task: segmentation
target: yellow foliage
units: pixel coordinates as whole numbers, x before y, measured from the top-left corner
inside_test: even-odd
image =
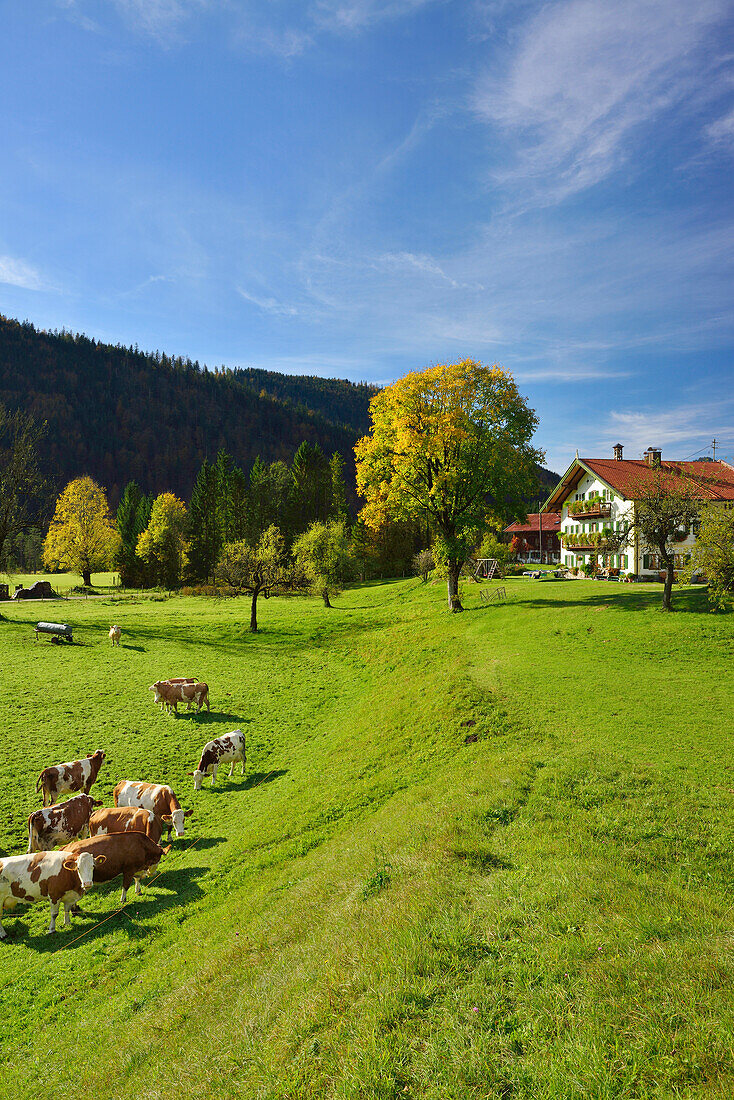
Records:
[[[137,545],[137,554],[151,566],[156,582],[174,588],[180,583],[187,561],[188,543],[186,538],[187,532],[187,511],[184,503],[172,493],[166,492],[158,496],[153,503],[149,524],[139,537]]]
[[[51,570],[62,569],[77,571],[88,578],[89,572],[110,569],[121,541],[112,519],[104,490],[87,476],[71,480],[58,499],[54,515],[44,545],[44,565]]]
[[[376,395],[371,402],[372,430],[355,447],[358,489],[367,500],[361,518],[370,527],[377,530],[388,518],[431,517],[444,537],[451,540],[470,528],[481,529],[485,523],[488,504],[502,511],[532,489],[535,463],[543,459],[543,453],[529,446],[538,420],[521,396],[511,375],[496,365],[488,367],[469,359],[457,363],[437,365],[423,371],[410,373]]]

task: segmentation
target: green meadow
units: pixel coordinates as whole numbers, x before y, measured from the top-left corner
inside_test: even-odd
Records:
[[[48,904],[4,914],[8,939],[0,944],[0,1096],[190,1098],[442,1100],[731,1097],[734,1091],[734,615],[711,615],[702,590],[676,589],[676,613],[660,613],[660,586],[507,580],[507,602],[484,604],[479,586],[466,585],[466,614],[446,614],[444,586],[411,580],[351,588],[330,609],[300,597],[261,601],[259,635],[248,634],[249,602],[162,597],[78,600],[60,604],[3,604],[0,626],[0,856],[26,851],[26,816],[41,803],[33,788],[41,768],[103,747],[109,757],[92,792],[110,804],[113,785],[122,778],[170,783],[193,817],[141,897],[119,911],[119,882],[90,891],[70,929],[47,936]],[[206,740],[237,727],[248,735],[247,773],[194,792],[190,775]],[[155,679],[195,674],[209,683],[212,712],[164,717],[146,689]],[[33,639],[37,618],[69,620],[76,630],[73,647]],[[113,621],[123,626],[123,645],[113,650],[106,635]]]

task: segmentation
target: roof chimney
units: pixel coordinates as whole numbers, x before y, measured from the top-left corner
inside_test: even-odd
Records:
[[[623,457],[623,445],[619,443],[613,446],[613,451],[614,459],[618,461],[622,461]]]
[[[661,449],[650,447],[644,453],[643,457],[649,467],[659,467],[661,463]]]

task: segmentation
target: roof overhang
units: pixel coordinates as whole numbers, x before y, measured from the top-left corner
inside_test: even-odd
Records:
[[[620,493],[595,471],[585,464],[581,458],[574,458],[561,480],[541,507],[541,512],[550,511],[557,511],[561,509],[564,500],[580,481],[584,475],[588,474],[599,481],[612,491]]]

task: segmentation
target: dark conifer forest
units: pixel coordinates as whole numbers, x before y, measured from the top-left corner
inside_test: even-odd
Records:
[[[191,360],[100,342],[83,335],[38,330],[28,321],[21,322],[0,316],[0,402],[12,410],[23,409],[48,425],[40,456],[43,469],[58,492],[73,477],[88,474],[106,488],[110,504],[115,509],[128,482],[135,481],[145,495],[170,490],[188,501],[204,460],[213,462],[224,449],[248,476],[258,456],[266,465],[280,460],[290,465],[301,443],[317,444],[327,457],[337,451],[343,458],[350,513],[355,514],[358,506],[354,485],[354,443],[369,427],[369,401],[378,389],[368,384],[309,376],[292,376],[251,368],[207,370]],[[557,476],[539,467],[539,495],[543,495],[557,482]]]
[[[111,505],[115,508],[128,481],[135,480],[147,494],[171,490],[188,501],[203,460],[214,461],[220,449],[227,451],[238,465],[248,472],[258,456],[266,463],[281,460],[290,463],[302,441],[318,444],[328,456],[337,450],[345,459],[348,483],[353,484],[353,444],[368,426],[368,403],[376,388],[339,380],[279,375],[260,370],[207,370],[189,360],[96,341],[80,334],[40,332],[32,324],[0,317],[0,402],[11,409],[22,408],[49,425],[41,452],[43,469],[59,489],[73,477],[87,473],[106,488]]]

